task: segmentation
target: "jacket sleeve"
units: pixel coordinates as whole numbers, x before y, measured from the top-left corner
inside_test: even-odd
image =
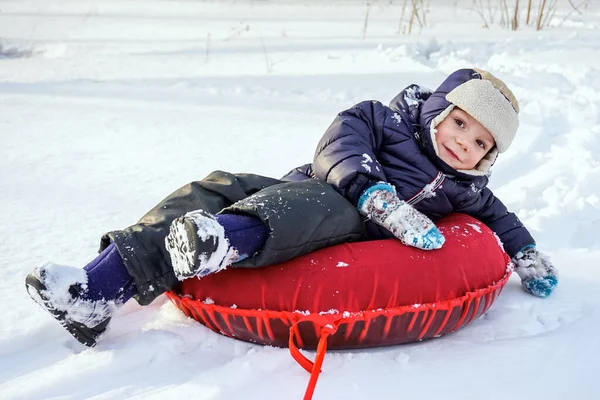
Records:
[[[470,215],[476,218],[488,226],[500,239],[507,254],[512,258],[525,246],[530,245],[535,245],[535,241],[529,232],[514,213],[508,211],[507,207],[486,187],[478,195],[474,196],[471,201],[456,208],[456,212],[462,212]]]
[[[397,140],[402,140],[403,135],[397,135],[401,128],[408,129],[403,121],[392,125],[396,128],[386,127],[386,120],[394,117],[394,111],[377,101],[364,101],[349,109],[338,114],[318,144],[313,161],[314,174],[320,180],[326,182],[355,205],[363,191],[375,183],[381,181],[387,182],[387,178],[378,159],[381,148],[393,137]]]

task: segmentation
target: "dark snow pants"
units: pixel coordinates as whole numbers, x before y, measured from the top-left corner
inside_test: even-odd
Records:
[[[138,289],[136,300],[142,305],[148,305],[161,294],[175,287],[178,281],[173,271],[170,258],[165,248],[165,238],[174,219],[190,211],[202,209],[214,214],[221,213],[237,213],[250,215],[260,218],[271,230],[263,249],[254,256],[234,264],[233,267],[249,268],[266,266],[282,262],[319,249],[341,243],[365,240],[365,230],[359,214],[354,206],[327,184],[313,179],[294,182],[288,182],[253,174],[233,174],[221,171],[215,171],[201,181],[192,182],[172,193],[141,218],[136,224],[122,230],[109,232],[102,237],[100,250],[104,249],[113,241]]]

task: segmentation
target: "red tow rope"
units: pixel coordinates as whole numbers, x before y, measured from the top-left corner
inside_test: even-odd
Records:
[[[323,325],[320,332],[320,338],[318,344],[314,362],[305,357],[299,350],[296,344],[296,340],[300,343],[302,343],[298,327],[298,324],[304,321],[297,321],[290,327],[289,346],[290,352],[292,356],[305,370],[311,374],[307,388],[303,399],[308,400],[312,399],[327,349],[327,337],[336,333],[340,321],[332,322]],[[314,321],[309,321],[312,323],[317,323]]]

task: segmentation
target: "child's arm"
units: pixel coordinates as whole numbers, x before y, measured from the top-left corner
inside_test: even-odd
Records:
[[[498,235],[504,246],[505,250],[515,265],[515,270],[522,280],[522,286],[527,292],[540,297],[546,297],[551,294],[558,283],[558,271],[551,263],[548,257],[537,251],[534,239],[514,213],[509,212],[505,205],[497,198],[493,194],[488,188],[484,189],[470,201],[457,207],[456,211],[466,213],[478,219],[484,223]]]
[[[357,207],[360,213],[389,231],[397,238],[401,240],[404,244],[425,250],[433,250],[441,248],[445,242],[445,238],[429,218],[404,201],[397,197],[394,186],[381,182],[369,188],[360,196]]]
[[[394,187],[389,184],[378,159],[380,150],[384,144],[396,144],[412,138],[412,127],[404,121],[408,119],[377,101],[364,101],[350,109],[340,113],[329,127],[318,145],[313,162],[313,170],[317,178],[328,183],[357,207],[358,211],[375,223],[385,228],[405,244],[426,250],[431,250],[441,248],[445,239],[431,220],[398,197]]]
[[[411,127],[391,109],[376,101],[364,101],[349,109],[338,114],[319,142],[313,160],[313,168],[315,176],[320,180],[328,183],[356,206],[360,195],[368,188],[379,182],[387,182],[387,178],[384,173],[378,160],[383,143],[388,141],[401,142],[410,138],[412,134]],[[384,128],[385,121],[390,118],[395,118],[393,123],[394,129]]]

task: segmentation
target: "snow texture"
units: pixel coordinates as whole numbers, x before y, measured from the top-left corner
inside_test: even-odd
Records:
[[[201,252],[197,254],[200,267],[204,272],[200,272],[200,276],[220,271],[228,266],[237,259],[237,253],[235,249],[231,247],[229,241],[226,237],[224,227],[220,225],[216,219],[203,213],[195,212],[190,212],[185,215],[194,220],[197,230],[197,236],[204,242],[209,241],[213,241],[217,243],[217,247],[213,251]]]
[[[430,89],[416,85],[407,89],[404,96],[405,101],[409,107],[413,106],[417,106],[424,102],[422,95],[424,94],[428,94],[432,92]]]
[[[195,265],[196,257],[196,253],[190,243],[185,225],[181,223],[173,223],[170,228],[169,237],[177,245],[171,245],[169,241],[165,241],[166,248],[169,254],[172,266],[175,273],[179,280],[182,280],[189,276],[193,276],[196,271]]]
[[[65,312],[65,320],[78,322],[90,328],[94,327],[108,318],[116,311],[117,305],[114,301],[100,300],[90,300],[79,297],[73,297],[69,291],[71,286],[75,286],[84,293],[87,285],[87,273],[81,268],[60,265],[51,263],[47,263],[33,270],[33,274],[43,283],[46,288],[42,293],[47,300],[45,301],[39,296],[35,290],[27,290],[36,302],[44,308],[50,307]]]
[[[475,224],[466,224],[469,226],[474,230],[479,233],[482,233],[482,231],[479,225]]]
[[[439,186],[440,185],[436,182],[432,182],[424,186],[424,187],[421,192],[423,193],[424,197],[424,198],[428,198],[435,197],[436,195],[435,191]]]
[[[371,172],[371,168],[370,164],[374,163],[372,157],[368,154],[364,153],[362,156],[361,166],[369,173]]]
[[[0,310],[0,400],[84,399],[128,399],[273,400],[302,398],[309,376],[290,356],[288,350],[242,342],[216,334],[185,316],[162,296],[146,308],[131,300],[118,310],[102,340],[94,349],[85,348],[29,298],[22,282],[35,266],[50,260],[81,267],[96,255],[101,233],[129,226],[170,192],[217,169],[279,177],[294,167],[311,161],[318,141],[337,113],[363,100],[376,99],[386,103],[412,82],[434,88],[455,69],[477,66],[504,79],[520,101],[520,127],[510,150],[500,155],[492,170],[490,189],[532,232],[539,250],[547,253],[560,272],[560,286],[545,300],[524,292],[515,273],[488,312],[465,328],[441,338],[408,345],[358,350],[328,351],[313,399],[444,399],[449,400],[598,399],[597,372],[600,368],[600,238],[597,233],[600,210],[600,2],[591,0],[576,13],[566,1],[559,1],[550,27],[537,31],[523,22],[516,32],[498,26],[502,10],[492,9],[496,21],[486,30],[472,0],[430,0],[425,28],[406,34],[407,17],[398,31],[403,1],[371,1],[364,40],[366,1],[346,0],[101,1],[0,0],[0,222]]]
[[[515,270],[522,279],[529,278],[543,278],[550,275],[554,276],[558,276],[558,271],[552,264],[549,257],[544,254],[539,252],[533,247],[529,247],[522,250],[516,254],[513,261],[515,264]]]
[[[203,252],[190,243],[185,224],[180,221],[175,221],[171,226],[169,237],[176,245],[171,245],[167,239],[166,246],[169,253],[175,274],[180,281],[193,276],[202,277],[223,270],[237,259],[237,251],[231,247],[225,235],[225,231],[215,218],[204,211],[198,210],[186,213],[185,217],[193,221],[196,228],[196,234],[202,243],[208,243]]]

